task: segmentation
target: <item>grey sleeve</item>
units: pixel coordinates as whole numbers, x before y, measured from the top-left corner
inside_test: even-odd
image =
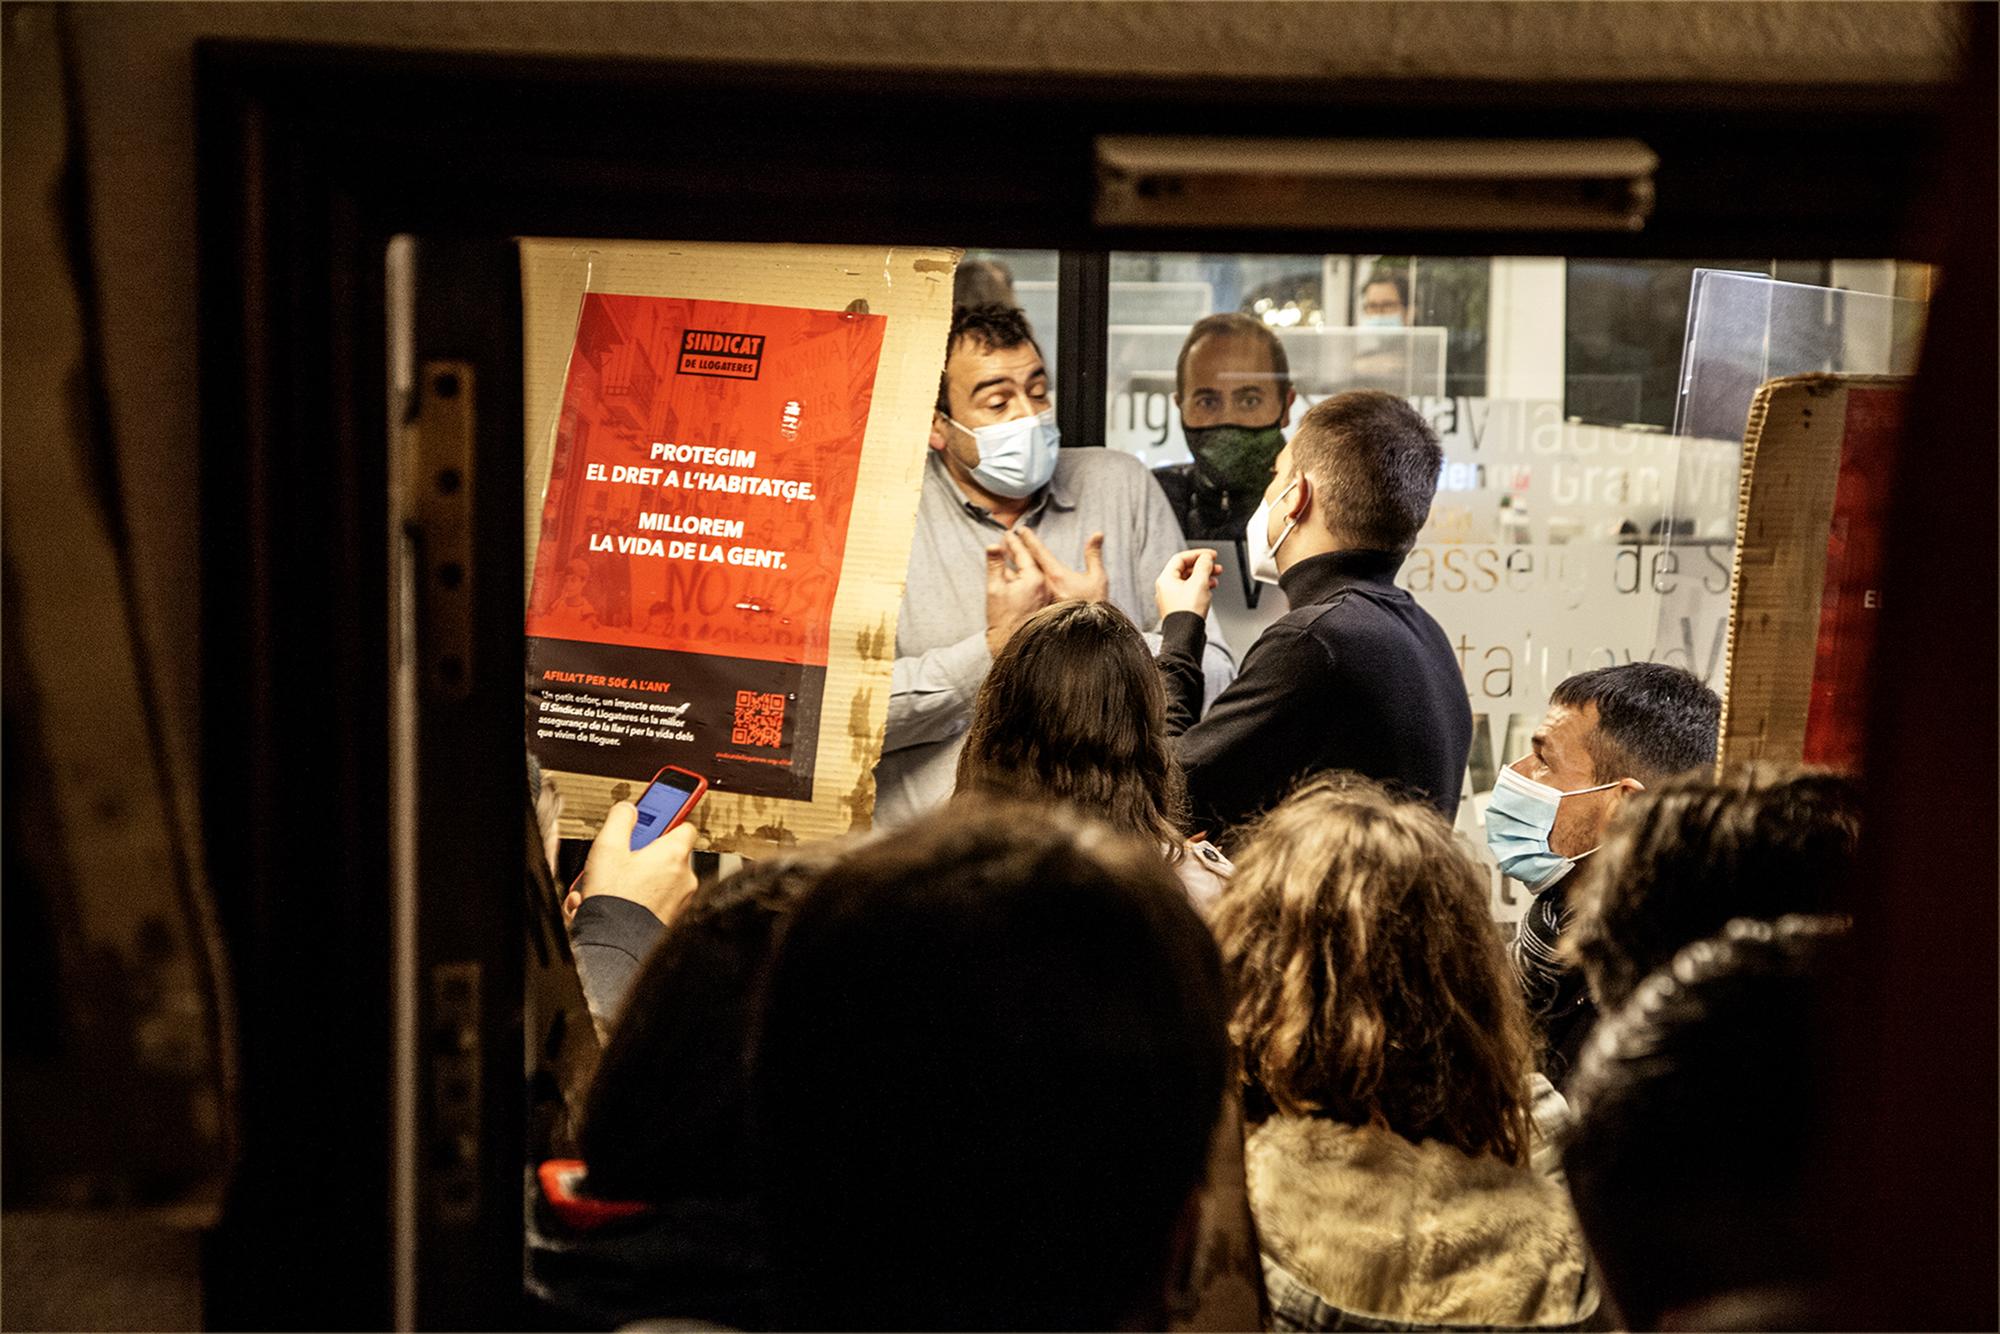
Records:
[[[1134,468],[1131,475],[1131,485],[1141,489],[1137,510],[1139,546],[1135,555],[1137,583],[1148,597],[1159,574],[1176,553],[1186,548],[1186,540],[1171,505],[1156,479],[1144,468]],[[1142,630],[1156,630],[1160,628],[1156,609],[1149,609]],[[1211,617],[1209,628],[1212,637],[1216,628]]]
[[[570,924],[571,946],[586,1004],[601,1034],[609,1033],[641,968],[665,928],[652,912],[640,904],[614,895],[600,894],[584,898]]]
[[[955,737],[968,723],[975,697],[992,661],[984,629],[963,640],[916,656],[898,658],[894,660],[884,745],[884,753]]]
[[[1203,708],[1204,712],[1236,678],[1236,664],[1226,647],[1217,643],[1213,636],[1221,632],[1211,612],[1206,625],[1210,636],[1205,646],[1202,661],[1204,684]]]
[[[1541,1072],[1530,1074],[1528,1085],[1532,1139],[1531,1164],[1537,1172],[1562,1184],[1567,1184],[1560,1153],[1561,1146],[1574,1118],[1566,1099]]]

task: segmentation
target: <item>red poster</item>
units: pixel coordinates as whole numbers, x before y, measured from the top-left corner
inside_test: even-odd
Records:
[[[884,326],[881,316],[733,303],[590,293],[584,299],[564,391],[526,620],[530,652],[533,748],[546,767],[637,779],[670,762],[705,774],[716,789],[809,800],[830,627]]]
[[[1828,547],[1819,631],[1802,758],[1812,764],[1855,770],[1861,764],[1866,724],[1868,669],[1878,626],[1884,528],[1897,433],[1905,395],[1900,387],[1852,387],[1846,391],[1846,412]]]

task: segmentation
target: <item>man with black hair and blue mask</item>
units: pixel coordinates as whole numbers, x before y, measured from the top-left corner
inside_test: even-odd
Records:
[[[949,799],[971,707],[993,657],[1019,625],[1044,605],[1067,598],[1111,602],[1144,630],[1157,630],[1152,586],[1160,568],[1186,544],[1168,501],[1138,458],[1112,449],[1060,448],[1048,373],[1031,329],[1018,308],[990,305],[956,309],[947,344],[897,635],[884,751],[875,770],[877,826],[896,826]],[[1203,669],[1210,698],[1235,675],[1233,661],[1211,627]]]
[[[1577,864],[1596,850],[1621,803],[1670,777],[1715,763],[1720,715],[1720,698],[1694,674],[1671,665],[1641,662],[1586,671],[1562,680],[1552,693],[1549,712],[1532,737],[1532,751],[1500,771],[1485,812],[1486,840],[1501,869],[1535,895],[1520,923],[1510,952],[1526,998],[1548,1038],[1544,1073],[1561,1086],[1594,1021],[1595,1010],[1580,973],[1558,948],[1572,918],[1568,898]]]

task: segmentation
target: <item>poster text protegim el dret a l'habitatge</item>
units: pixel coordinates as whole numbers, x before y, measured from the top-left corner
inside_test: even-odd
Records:
[[[591,292],[583,297],[553,449],[526,618],[532,693],[531,744],[545,767],[644,781],[664,763],[705,774],[716,791],[810,802],[832,619],[886,321],[878,314]]]

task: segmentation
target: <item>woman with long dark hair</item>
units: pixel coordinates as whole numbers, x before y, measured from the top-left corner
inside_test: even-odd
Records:
[[[1021,624],[996,657],[979,692],[957,771],[957,794],[989,793],[1032,801],[1057,801],[1160,847],[1198,907],[1207,911],[1231,872],[1230,863],[1211,843],[1187,838],[1185,784],[1165,729],[1165,694],[1157,666],[1138,628],[1115,605],[1067,600],[1045,608]]]

